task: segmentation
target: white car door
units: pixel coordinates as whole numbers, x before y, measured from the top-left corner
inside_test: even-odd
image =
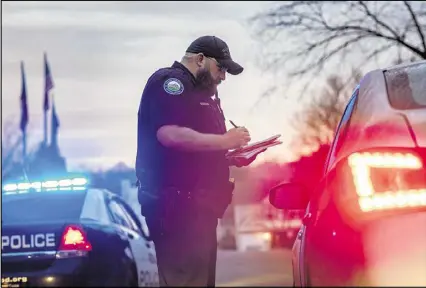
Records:
[[[132,251],[136,260],[138,272],[139,286],[149,286],[147,287],[159,286],[159,282],[158,271],[155,252],[154,245],[150,240],[146,239],[141,229],[141,224],[135,214],[133,210],[125,202],[120,199],[117,199],[118,204],[127,218],[131,226],[132,239],[131,240]]]

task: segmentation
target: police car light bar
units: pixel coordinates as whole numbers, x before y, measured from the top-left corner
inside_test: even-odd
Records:
[[[74,178],[72,179],[51,180],[40,182],[36,182],[28,183],[30,182],[16,183],[12,183],[4,185],[3,188],[4,194],[8,194],[27,193],[30,189],[34,189],[37,192],[45,191],[62,190],[83,190],[87,187],[84,186],[89,182],[84,178]]]

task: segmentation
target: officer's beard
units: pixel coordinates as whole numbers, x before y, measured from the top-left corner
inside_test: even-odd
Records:
[[[196,83],[197,87],[208,94],[208,98],[212,96],[216,93],[217,85],[216,81],[215,81],[210,72],[207,68],[201,68],[197,71],[196,76]]]

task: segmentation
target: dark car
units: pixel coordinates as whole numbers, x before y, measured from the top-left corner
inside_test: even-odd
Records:
[[[302,224],[293,247],[293,273],[295,286],[412,286],[426,286],[426,60],[415,63],[372,71],[365,75],[354,92],[343,114],[324,167],[323,177],[317,187],[311,191],[301,183],[282,183],[271,190],[270,201],[276,208],[288,210],[295,209],[306,209]]]
[[[144,232],[142,225],[132,209],[118,196],[105,190],[86,187],[87,180],[82,178],[47,181],[16,183],[10,183],[3,186],[2,192],[2,261],[1,265],[2,287],[49,286],[61,287],[92,286],[102,287],[109,286],[158,286],[158,278],[155,252],[153,244]]]

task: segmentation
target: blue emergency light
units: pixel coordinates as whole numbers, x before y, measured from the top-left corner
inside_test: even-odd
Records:
[[[11,183],[7,184],[3,186],[4,194],[16,194],[27,193],[31,191],[39,192],[46,191],[58,191],[81,190],[85,190],[88,183],[88,180],[85,178],[68,178],[70,179],[65,179],[42,181],[31,182]]]

